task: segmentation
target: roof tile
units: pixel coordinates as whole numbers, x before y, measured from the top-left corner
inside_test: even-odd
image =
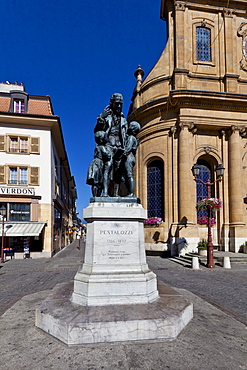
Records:
[[[4,96],[0,97],[0,111],[4,112],[8,112],[9,111],[11,98],[7,96]]]
[[[53,115],[52,112],[50,102],[48,98],[40,99],[30,98],[28,104],[28,114],[47,115]]]

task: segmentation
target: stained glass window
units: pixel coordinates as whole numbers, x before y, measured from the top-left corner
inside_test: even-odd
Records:
[[[147,170],[147,197],[148,213],[148,217],[161,217],[164,221],[164,170],[163,161],[155,160],[148,165]]]
[[[205,182],[207,182],[209,179],[210,183],[212,181],[211,168],[209,164],[205,161],[198,161],[198,165],[200,166],[200,171],[198,177],[200,179]],[[197,202],[202,199],[204,199],[208,197],[207,188],[207,186],[202,184],[202,183],[198,181],[196,182],[197,196]],[[200,217],[207,216],[207,212],[204,212],[200,211],[198,212],[197,213],[197,217]],[[214,196],[214,188],[213,190],[211,186],[211,196]]]
[[[201,61],[211,62],[211,31],[209,28],[203,27],[196,27],[196,60]]]

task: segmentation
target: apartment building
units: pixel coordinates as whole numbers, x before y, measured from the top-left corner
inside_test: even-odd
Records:
[[[54,114],[51,101],[49,96],[39,96],[29,95],[25,90],[23,84],[0,83],[0,211],[5,214],[4,229],[4,247],[12,249],[16,258],[22,258],[24,249],[28,247],[31,257],[50,257],[73,240],[73,228],[76,218],[75,202],[77,197],[75,181],[71,173],[64,142],[60,118]]]

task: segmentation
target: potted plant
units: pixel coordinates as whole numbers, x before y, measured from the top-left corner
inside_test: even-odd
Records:
[[[216,198],[206,198],[199,201],[198,202],[196,206],[197,210],[197,211],[204,212],[208,212],[207,216],[202,216],[197,218],[197,223],[201,225],[210,225],[211,227],[215,225],[216,223],[215,212],[219,210],[222,206],[222,202],[220,199]]]
[[[208,211],[210,210],[214,212],[218,210],[222,207],[222,202],[220,199],[216,198],[206,198],[197,202],[197,206],[196,207],[198,211]]]
[[[245,241],[245,243],[240,246],[240,251],[243,253],[247,254],[247,241]]]
[[[205,241],[202,241],[198,242],[198,247],[197,245],[198,250],[198,254],[201,256],[207,256],[207,242]]]

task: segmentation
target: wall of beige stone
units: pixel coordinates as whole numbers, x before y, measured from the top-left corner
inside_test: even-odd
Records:
[[[44,237],[43,252],[49,253],[51,257],[52,256],[53,248],[53,216],[54,212],[53,207],[51,204],[39,204],[39,222],[45,222],[46,226],[44,232]]]
[[[243,35],[247,35],[247,26],[246,15],[247,1],[236,1],[224,3],[218,0],[205,6],[205,1],[184,2],[180,1],[162,0],[162,17],[166,19],[169,31],[169,37],[165,48],[154,67],[142,83],[134,101],[134,109],[129,118],[139,121],[142,128],[139,135],[140,145],[137,153],[136,174],[136,191],[146,209],[147,205],[147,165],[153,159],[161,159],[164,163],[164,200],[165,219],[162,225],[164,239],[168,239],[169,233],[186,238],[202,238],[206,229],[197,225],[195,208],[196,188],[190,169],[200,157],[207,160],[215,167],[222,162],[226,169],[223,180],[216,186],[217,194],[223,201],[224,206],[217,215],[217,226],[213,230],[214,244],[220,244],[222,249],[236,251],[247,236],[247,211],[243,200],[247,192],[247,98],[243,94],[247,94],[247,55],[246,59],[246,70],[241,65],[240,60],[243,66]],[[211,29],[212,41],[212,62],[197,62],[195,56],[195,34],[196,26],[204,24]],[[183,216],[188,220],[188,227],[183,227],[177,232]],[[150,232],[146,233],[150,244]],[[240,27],[243,22],[245,34]],[[235,95],[223,94],[226,92]]]
[[[222,248],[227,249],[226,242],[231,224],[234,228],[234,235],[242,239],[247,233],[246,225],[247,217],[246,208],[243,202],[246,192],[247,186],[245,173],[247,160],[246,145],[246,139],[241,137],[238,132],[237,145],[235,142],[232,151],[237,150],[237,168],[234,157],[232,160],[230,140],[231,128],[229,124],[236,120],[235,113],[229,113],[224,117],[224,112],[212,111],[208,115],[206,110],[202,111],[195,110],[195,117],[191,108],[188,112],[183,108],[183,117],[189,117],[194,123],[194,128],[198,126],[197,131],[193,133],[188,126],[184,139],[180,140],[180,136],[183,131],[176,123],[174,133],[167,129],[159,132],[142,130],[140,134],[140,148],[137,153],[136,174],[137,195],[141,198],[143,206],[147,208],[147,192],[146,188],[147,174],[147,166],[151,160],[160,159],[164,162],[164,201],[165,218],[162,226],[163,230],[162,238],[167,242],[171,229],[175,230],[184,215],[190,223],[190,227],[181,230],[180,237],[196,236],[198,240],[205,237],[205,227],[196,225],[196,186],[190,168],[200,157],[212,163],[215,167],[222,162],[226,168],[223,181],[216,186],[217,195],[224,201],[224,208],[217,214],[218,224],[213,230],[214,244],[221,244]],[[229,204],[235,204],[234,196],[238,198],[235,212]],[[241,121],[247,121],[247,114],[241,113]],[[212,117],[218,122],[218,117],[222,117],[219,125],[214,124]],[[229,175],[232,176],[232,186],[229,191]],[[150,243],[150,230],[146,231],[148,243]],[[223,128],[228,130],[226,135],[221,132]],[[184,152],[181,158],[181,144]],[[231,167],[235,172],[231,175]],[[242,224],[235,224],[242,221]]]
[[[240,68],[240,61],[243,55],[242,48],[242,37],[238,35],[238,29],[242,22],[246,22],[246,12],[236,10],[235,6],[227,12],[221,1],[217,3],[221,6],[207,4],[207,8],[199,10],[193,5],[188,2],[185,6],[172,9],[166,16],[169,30],[169,38],[165,48],[160,58],[152,70],[145,79],[140,92],[141,100],[141,105],[155,98],[168,95],[171,85],[167,79],[173,80],[173,89],[183,88],[213,91],[226,91],[236,93],[246,93],[247,89],[246,84],[246,71]],[[210,28],[212,33],[212,63],[197,62],[195,56],[195,28],[203,22],[205,22],[206,26]],[[185,74],[181,73],[172,79],[175,68],[188,70]],[[176,24],[175,33],[174,30],[174,24]]]

